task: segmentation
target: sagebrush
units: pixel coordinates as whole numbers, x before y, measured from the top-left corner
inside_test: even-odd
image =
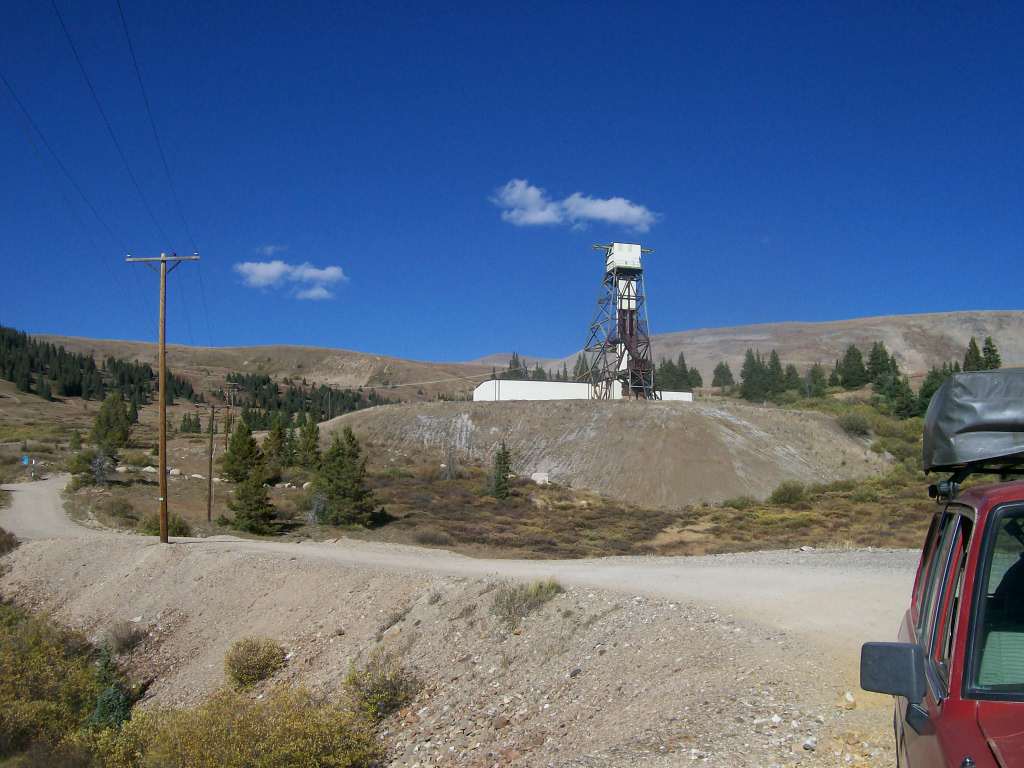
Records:
[[[412,700],[422,685],[417,677],[404,668],[395,652],[385,648],[377,648],[372,651],[366,664],[361,667],[351,666],[345,681],[345,687],[352,699],[356,709],[375,720],[383,719]]]
[[[231,682],[238,688],[245,688],[270,677],[285,664],[285,650],[275,641],[267,638],[247,637],[237,641],[230,647],[225,657],[225,672]]]

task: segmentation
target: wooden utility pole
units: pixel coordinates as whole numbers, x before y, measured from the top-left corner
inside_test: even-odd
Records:
[[[208,454],[208,475],[207,479],[208,483],[207,496],[207,523],[212,522],[213,480],[214,454],[215,416],[217,410],[224,409],[230,409],[230,405],[224,406],[216,406],[210,402],[209,406],[210,412],[208,428],[209,433]],[[204,406],[197,404],[196,407],[201,409]]]
[[[161,253],[159,257],[148,257],[140,258],[128,256],[125,262],[134,263],[144,263],[152,267],[154,263],[159,263],[160,286],[159,317],[158,385],[159,391],[159,467],[160,507],[159,511],[160,543],[168,543],[168,530],[167,483],[168,477],[166,440],[167,436],[166,407],[166,291],[167,275],[175,269],[182,261],[199,261],[199,255],[185,256]]]

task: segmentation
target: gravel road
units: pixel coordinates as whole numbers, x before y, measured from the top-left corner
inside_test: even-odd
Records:
[[[894,638],[911,586],[918,553],[907,550],[858,550],[772,551],[696,557],[615,557],[580,560],[524,560],[472,558],[442,550],[342,539],[327,543],[256,541],[229,536],[219,536],[200,539],[177,539],[177,546],[217,547],[236,551],[268,552],[326,560],[347,566],[466,577],[526,580],[550,576],[568,585],[603,589],[626,594],[706,603],[751,620],[808,637],[825,649],[850,658],[865,640]],[[37,482],[2,486],[12,492],[12,505],[0,512],[0,525],[24,539],[126,536],[117,533],[90,529],[72,522],[64,512],[60,492],[69,478],[64,474]],[[127,536],[142,546],[152,542],[151,538]]]

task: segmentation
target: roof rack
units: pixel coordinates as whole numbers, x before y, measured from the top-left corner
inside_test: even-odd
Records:
[[[961,483],[971,474],[997,474],[1002,476],[1024,472],[1024,369],[1001,370],[961,373],[950,376],[933,395],[925,417],[922,463],[925,472],[952,472],[949,478],[929,487],[929,495],[940,500],[947,500],[955,497]]]

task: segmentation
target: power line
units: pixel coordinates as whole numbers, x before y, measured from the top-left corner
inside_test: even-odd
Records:
[[[61,160],[21,100],[4,74],[0,70],[0,79],[40,140],[64,175],[75,189],[101,225],[107,232],[113,241],[118,244],[121,249],[127,252],[123,241],[116,234],[100,213],[74,177]]]
[[[67,179],[76,190],[115,244],[120,243],[123,249],[123,243],[106,223],[49,143],[1,70],[0,79],[5,86],[14,105],[15,120],[19,125],[33,153],[44,172],[57,189],[62,200],[95,252],[101,251],[92,233],[85,223],[79,211],[68,197],[66,190],[52,175],[52,170],[45,161],[33,132],[37,135]],[[133,302],[137,302],[137,291],[129,291]],[[122,279],[118,273],[116,280],[124,287]],[[18,119],[19,108],[25,123]]]
[[[135,73],[139,84],[148,118],[172,195],[178,215],[183,225],[194,253],[198,253],[198,247],[182,207],[175,183],[169,167],[152,110],[128,27],[121,0],[116,0],[120,18]],[[201,298],[207,330],[208,342],[212,341],[210,332],[209,315],[202,278],[200,265],[199,276]]]
[[[58,6],[56,0],[51,0],[51,4],[63,30],[66,38],[96,106],[102,118],[108,133],[122,161],[128,175],[144,207],[160,235],[169,248],[171,244],[168,237],[160,224],[129,163],[121,144],[117,138],[110,121],[102,105],[95,88],[89,76]]]
[[[196,244],[184,214],[164,151],[142,76],[128,28],[122,5],[120,0],[116,0],[130,55],[140,88],[149,121],[163,166],[166,174],[178,214],[181,219],[194,252],[198,251]]]

